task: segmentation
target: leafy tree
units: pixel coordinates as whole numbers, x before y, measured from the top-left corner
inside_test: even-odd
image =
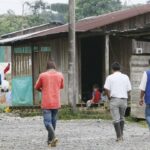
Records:
[[[110,12],[121,9],[122,8],[121,1],[119,0],[77,0],[77,8],[76,12],[77,16],[77,19],[81,19],[86,17],[99,15],[102,14]]]
[[[68,13],[68,4],[56,3],[52,4],[51,3],[50,9],[57,12],[65,14]]]
[[[24,27],[28,27],[28,22],[26,17],[18,16],[16,16],[14,12],[12,10],[8,10],[8,12],[6,14],[0,15],[0,35],[11,32],[22,29],[23,27],[24,24]]]
[[[31,26],[38,25],[51,22],[56,21],[58,21],[64,23],[68,20],[67,19],[68,5],[66,4],[57,3],[55,4],[49,5],[51,4],[45,3],[45,2],[41,0],[36,0],[38,1],[35,1],[31,3],[28,1],[25,3],[28,5],[30,14],[28,17],[29,21],[29,23]]]

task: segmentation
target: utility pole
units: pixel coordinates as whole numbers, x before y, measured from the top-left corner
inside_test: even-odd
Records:
[[[68,99],[70,104],[71,104],[73,111],[74,112],[76,112],[76,89],[75,91],[76,87],[75,85],[76,83],[76,75],[75,75],[76,73],[75,69],[76,61],[75,62],[76,58],[76,42],[75,25],[75,0],[69,0],[69,23],[68,27],[69,33],[69,44],[68,59],[68,63],[69,61],[68,66]]]

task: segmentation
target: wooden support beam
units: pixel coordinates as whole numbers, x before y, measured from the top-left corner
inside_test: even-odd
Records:
[[[106,78],[109,74],[109,35],[107,35],[109,34],[105,35],[105,76]]]
[[[34,47],[35,46],[31,45],[31,55],[32,69],[32,77],[33,91],[33,105],[35,105],[35,92],[34,87],[35,79],[34,68],[35,70],[34,65]]]
[[[76,110],[76,70],[75,72],[76,64],[76,44],[75,27],[75,0],[69,0],[69,27],[68,25],[69,31],[69,43],[68,60],[68,100],[69,102],[72,106],[74,113]]]

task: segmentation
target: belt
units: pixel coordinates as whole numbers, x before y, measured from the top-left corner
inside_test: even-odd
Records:
[[[128,98],[123,98],[111,97],[112,98],[120,99],[123,100]]]

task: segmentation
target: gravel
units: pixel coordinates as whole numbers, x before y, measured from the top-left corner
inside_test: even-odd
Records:
[[[56,134],[60,141],[57,148],[52,148],[54,150],[150,150],[150,135],[147,128],[143,128],[139,125],[135,123],[127,123],[125,127],[125,136],[124,141],[119,143],[115,142],[115,133],[111,121],[97,120],[73,120],[69,121],[58,121]],[[42,121],[42,117],[38,117],[22,118],[12,115],[0,114],[0,150],[46,150],[51,149],[48,148],[46,143],[47,137],[47,133],[43,125]]]

